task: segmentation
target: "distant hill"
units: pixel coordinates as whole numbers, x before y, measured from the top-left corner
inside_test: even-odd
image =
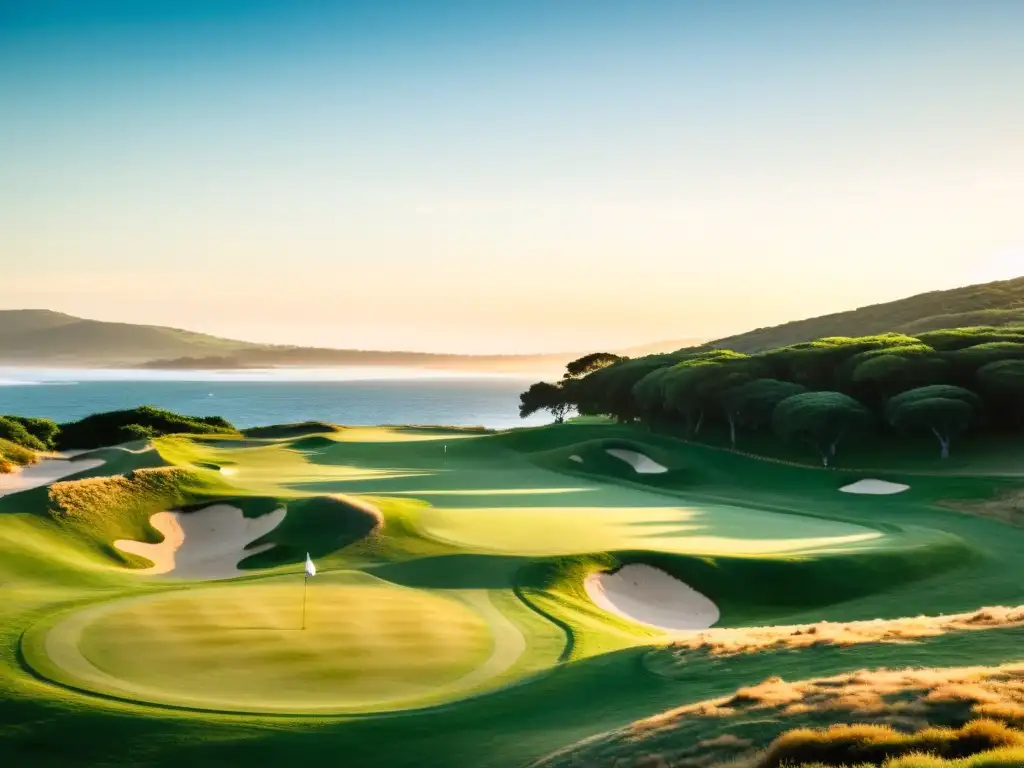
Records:
[[[1015,279],[922,294],[900,300],[754,330],[749,332],[709,342],[706,347],[727,348],[746,353],[757,352],[832,336],[867,336],[887,332],[900,332],[910,335],[938,329],[978,326],[1024,325],[1024,276]]]
[[[580,356],[586,352],[530,355],[466,355],[387,351],[350,350],[250,343],[173,328],[89,320],[46,310],[0,310],[0,365],[28,365],[106,367],[134,367],[160,369],[237,369],[280,366],[386,366],[494,372],[517,372],[545,373],[561,370],[568,361]]]
[[[179,357],[187,355],[228,355],[261,347],[257,344],[223,339],[204,334],[158,326],[138,325],[88,320],[46,310],[0,310],[0,362],[7,364],[46,364],[131,365],[162,357]]]

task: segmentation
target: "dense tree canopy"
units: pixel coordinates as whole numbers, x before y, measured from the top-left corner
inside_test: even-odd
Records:
[[[826,444],[823,457],[831,462],[833,446],[873,424],[884,434],[933,434],[947,456],[953,439],[966,431],[1024,429],[1024,327],[951,329],[913,335],[890,333],[864,337],[830,337],[750,355],[726,349],[690,348],[673,353],[628,359],[600,352],[573,362],[556,390],[540,389],[560,407],[575,408],[582,414],[607,415],[621,422],[640,421],[653,429],[701,441],[709,428],[727,434],[733,446],[744,432],[771,432],[791,442]],[[792,401],[782,410],[782,404],[800,395],[823,395]],[[811,413],[823,421],[813,431]]]

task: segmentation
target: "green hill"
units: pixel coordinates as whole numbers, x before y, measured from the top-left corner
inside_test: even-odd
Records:
[[[869,336],[889,332],[913,334],[942,329],[976,326],[1024,325],[1024,276],[1015,279],[922,294],[904,299],[755,330],[710,342],[707,347],[730,349],[748,354],[834,336]]]

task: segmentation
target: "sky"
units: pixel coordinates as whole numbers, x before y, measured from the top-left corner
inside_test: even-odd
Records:
[[[1015,0],[792,1],[504,0],[473,2],[430,0],[0,0],[0,308],[46,308],[97,319],[168,325],[249,340],[350,348],[503,353],[610,349],[676,338],[709,338],[920,293],[1024,274],[1024,3]]]

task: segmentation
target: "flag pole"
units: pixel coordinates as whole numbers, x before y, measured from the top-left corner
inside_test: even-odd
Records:
[[[308,582],[308,576],[304,576],[303,598],[302,601],[302,630],[305,630],[306,624],[306,590]]]

